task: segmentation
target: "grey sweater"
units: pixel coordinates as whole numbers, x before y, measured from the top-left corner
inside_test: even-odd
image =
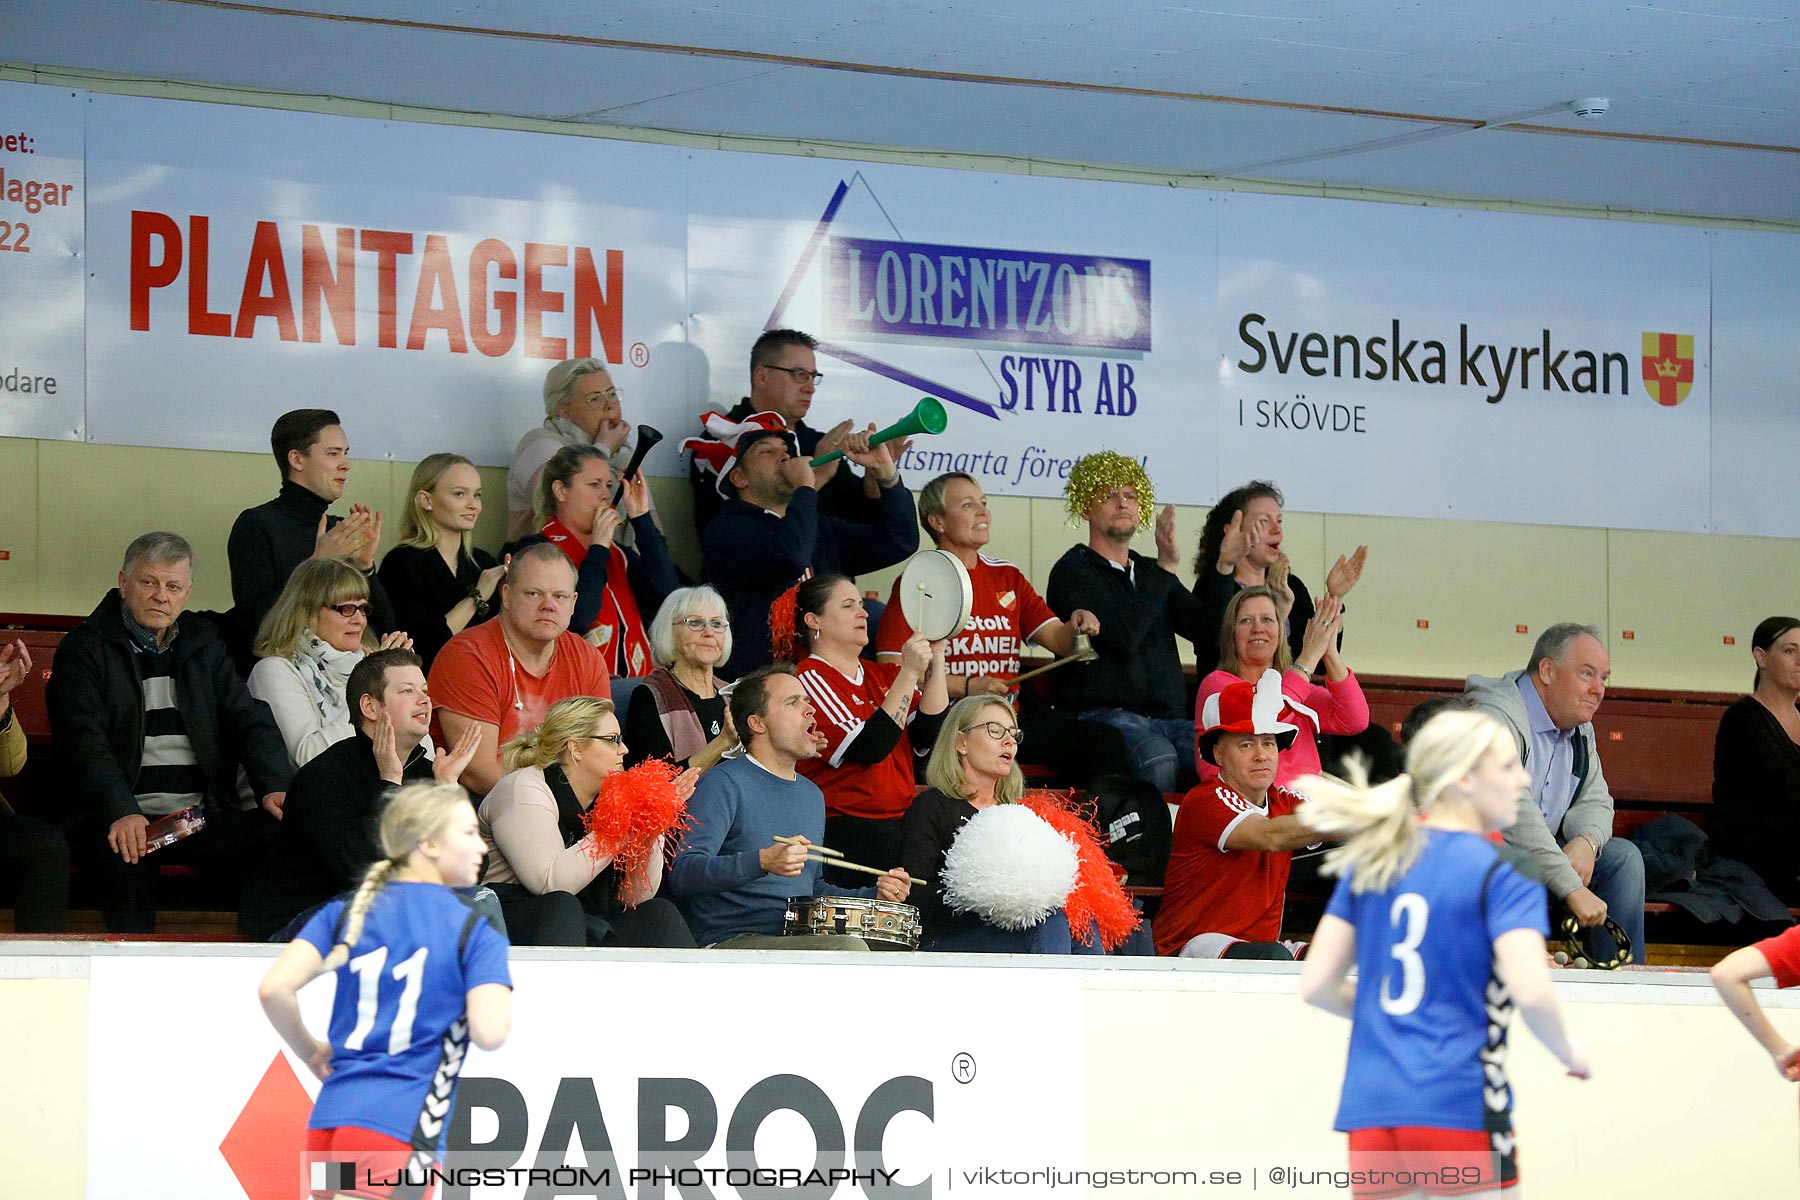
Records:
[[[1614,803],[1602,771],[1592,722],[1575,729],[1574,770],[1577,781],[1572,803],[1558,831],[1549,830],[1535,790],[1530,803],[1521,805],[1517,822],[1504,833],[1506,843],[1529,852],[1541,870],[1547,888],[1557,897],[1564,897],[1583,886],[1560,845],[1584,834],[1602,849],[1612,836]],[[1517,684],[1525,672],[1515,671],[1500,678],[1469,676],[1464,693],[1511,732],[1523,763],[1531,770],[1530,722]]]

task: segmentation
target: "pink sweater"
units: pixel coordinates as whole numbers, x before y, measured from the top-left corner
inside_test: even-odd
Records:
[[[1321,762],[1316,741],[1318,733],[1359,734],[1368,727],[1370,716],[1367,700],[1353,672],[1347,673],[1343,680],[1318,687],[1298,670],[1291,668],[1282,675],[1282,691],[1288,702],[1282,709],[1281,719],[1299,727],[1293,745],[1280,755],[1274,784],[1287,787],[1292,780],[1320,772]],[[1242,679],[1221,669],[1213,671],[1200,682],[1195,711],[1196,740],[1205,726],[1201,716],[1207,698]],[[1218,768],[1195,756],[1203,785],[1218,777]]]

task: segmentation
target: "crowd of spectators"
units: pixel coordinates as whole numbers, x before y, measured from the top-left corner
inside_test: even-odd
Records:
[[[921,910],[927,947],[1093,951],[1061,921],[1006,932],[953,905],[935,880],[958,833],[981,810],[1021,799],[1022,769],[1098,793],[1132,775],[1179,805],[1154,942],[1160,954],[1289,958],[1305,948],[1280,936],[1291,859],[1320,841],[1291,815],[1303,798],[1288,785],[1321,769],[1321,738],[1368,731],[1370,704],[1342,654],[1348,596],[1365,571],[1367,546],[1338,557],[1316,598],[1282,553],[1282,493],[1268,480],[1237,487],[1209,512],[1186,587],[1173,515],[1138,462],[1103,450],[1075,463],[1065,495],[1088,536],[1057,559],[1041,595],[1019,567],[987,553],[994,518],[978,479],[954,472],[909,488],[896,447],[843,420],[822,431],[806,424],[821,376],[808,334],[774,329],[751,348],[749,395],[685,442],[703,579],[681,578],[641,473],[622,479],[634,433],[608,370],[592,358],[557,364],[545,378],[545,422],[520,440],[507,480],[508,542],[492,552],[474,545],[482,477],[465,456],[434,453],[414,470],[397,544],[377,562],[383,515],[358,504],[335,516],[352,465],[345,425],[324,408],[283,413],[270,433],[281,482],[276,498],[239,514],[227,541],[234,608],[226,615],[187,613],[195,552],[180,534],[150,531],[126,547],[116,586],[60,645],[45,699],[71,806],[60,828],[0,806],[0,871],[22,932],[66,927],[70,860],[93,876],[109,930],[154,931],[160,865],[186,864],[237,890],[241,933],[279,937],[359,879],[374,856],[379,813],[394,789],[415,778],[458,782],[476,798],[489,854],[481,885],[465,897],[526,945],[847,947],[859,939],[780,937],[788,900],[812,895],[907,901]],[[1495,716],[1516,741],[1531,790],[1505,840],[1582,928],[1617,923],[1643,960],[1644,859],[1615,823],[1594,725],[1611,665],[1599,630],[1570,622],[1544,631],[1521,671],[1467,680],[1466,702]],[[1800,619],[1770,618],[1753,635],[1754,690],[1728,710],[1717,737],[1714,829],[1719,851],[1750,864],[1787,903],[1800,899]],[[692,825],[627,882],[582,822],[607,776],[651,757],[675,761]],[[866,603],[854,578],[906,561],[921,532],[968,571],[974,614],[963,631],[933,643],[911,628],[899,602]],[[0,777],[18,771],[26,748],[8,699],[32,667],[23,644],[0,646]],[[1092,652],[1022,694],[1015,682],[1027,643],[1061,656]],[[873,882],[820,869],[819,843],[886,872]],[[1191,693],[1177,639],[1193,645],[1199,688]],[[1154,558],[1131,547],[1148,530]]]

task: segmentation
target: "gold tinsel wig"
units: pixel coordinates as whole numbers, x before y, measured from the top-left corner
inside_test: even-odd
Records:
[[[1154,488],[1140,462],[1113,451],[1099,451],[1084,456],[1076,462],[1069,474],[1065,488],[1068,515],[1072,523],[1080,522],[1094,503],[1120,487],[1131,487],[1137,492],[1139,507],[1139,530],[1152,525],[1155,511]]]

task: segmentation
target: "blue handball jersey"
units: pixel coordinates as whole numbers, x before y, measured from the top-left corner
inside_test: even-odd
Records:
[[[362,933],[346,964],[336,970],[336,989],[329,1029],[332,1071],[323,1083],[308,1124],[312,1129],[359,1126],[410,1142],[440,1066],[445,1067],[451,1089],[468,1042],[463,1016],[467,991],[494,982],[510,987],[507,940],[478,915],[469,927],[472,910],[446,887],[431,883],[397,882],[385,886],[367,914]],[[346,902],[334,901],[315,914],[298,936],[328,956]],[[456,1025],[460,1038],[447,1037]]]
[[[1516,928],[1548,933],[1546,890],[1500,859],[1497,847],[1477,834],[1424,829],[1421,854],[1405,874],[1380,893],[1353,894],[1349,873],[1339,880],[1326,912],[1355,925],[1358,972],[1348,1064],[1335,1128],[1339,1130],[1409,1126],[1473,1130],[1506,1127],[1512,1099],[1505,1072],[1506,1035],[1513,1004],[1493,968],[1493,940]]]

